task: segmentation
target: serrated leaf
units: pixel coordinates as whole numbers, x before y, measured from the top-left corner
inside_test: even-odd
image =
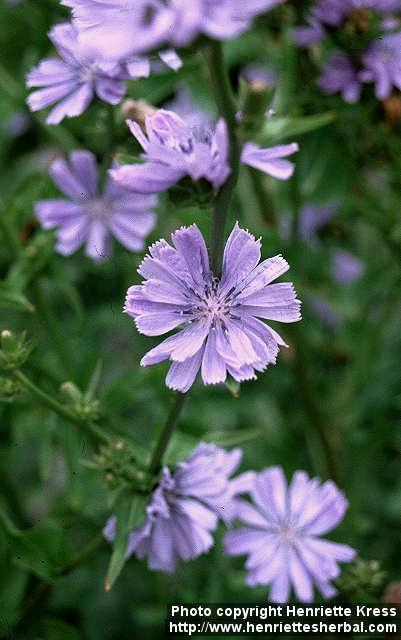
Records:
[[[128,538],[131,530],[139,526],[143,521],[145,517],[145,509],[148,502],[148,496],[136,495],[134,496],[124,496],[118,502],[115,509],[115,513],[117,521],[116,526],[116,533],[113,545],[113,550],[105,580],[105,592],[110,590],[118,577],[126,561],[126,553],[128,542]]]
[[[268,146],[283,141],[284,139],[293,138],[328,125],[334,121],[336,116],[335,112],[326,112],[319,114],[294,118],[286,117],[274,117],[267,119],[263,128],[257,138],[257,142],[262,146]]]
[[[34,310],[33,306],[25,296],[24,294],[17,290],[15,286],[8,282],[0,282],[0,305],[11,306],[15,307],[20,310],[32,313]]]

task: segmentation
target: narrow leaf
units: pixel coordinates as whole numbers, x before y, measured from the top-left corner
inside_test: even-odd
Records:
[[[104,584],[105,591],[109,592],[119,575],[126,561],[126,553],[128,542],[128,538],[131,530],[139,526],[143,521],[145,517],[145,510],[148,500],[148,496],[136,495],[134,497],[130,496],[125,496],[117,503],[116,510],[117,525],[116,526],[116,534],[113,545],[113,550],[108,569]]]

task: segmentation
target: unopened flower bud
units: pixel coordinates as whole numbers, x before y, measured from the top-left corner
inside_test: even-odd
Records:
[[[3,330],[1,333],[1,347],[7,354],[11,354],[15,349],[17,345],[17,343],[14,335],[11,331],[7,330]]]
[[[82,393],[74,383],[70,381],[66,381],[61,385],[60,390],[66,399],[68,401],[73,404],[81,403],[82,399]]]
[[[26,361],[33,348],[33,342],[26,340],[25,332],[19,335],[14,334],[8,330],[2,330],[0,337],[0,367],[6,370],[11,370],[19,367]]]
[[[127,99],[122,103],[121,110],[122,115],[124,119],[129,119],[133,120],[143,127],[145,125],[146,117],[154,115],[156,113],[157,109],[148,103],[144,100],[137,100]]]

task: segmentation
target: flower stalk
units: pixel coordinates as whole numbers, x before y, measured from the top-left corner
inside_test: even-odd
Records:
[[[110,437],[102,428],[90,421],[84,419],[60,403],[54,398],[34,383],[21,371],[17,369],[10,373],[19,383],[36,397],[40,403],[53,411],[62,418],[73,424],[88,434],[88,432],[98,440],[105,442],[110,442]]]
[[[240,147],[236,131],[236,107],[220,41],[210,42],[206,50],[206,57],[209,69],[213,93],[221,116],[225,119],[227,125],[229,141],[229,154],[230,174],[218,192],[212,213],[210,255],[212,270],[216,276],[221,275],[222,261],[225,237],[225,227],[229,208],[234,189],[238,179],[240,160]],[[160,467],[167,447],[177,425],[188,394],[178,393],[170,413],[160,435],[152,456],[149,469],[151,473],[156,473]]]
[[[160,467],[171,437],[177,425],[187,398],[187,394],[177,393],[172,407],[165,424],[161,432],[150,462],[149,471],[152,473],[157,473]]]
[[[212,215],[210,254],[212,270],[216,276],[220,276],[221,272],[225,235],[225,227],[230,204],[238,178],[240,162],[240,145],[237,135],[236,106],[225,62],[221,43],[216,41],[210,43],[205,51],[210,74],[212,90],[221,116],[226,122],[229,140],[229,157],[230,173],[226,181],[221,187],[217,195]]]

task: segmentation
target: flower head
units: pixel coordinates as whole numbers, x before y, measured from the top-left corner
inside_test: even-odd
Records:
[[[358,101],[361,90],[361,79],[358,71],[351,60],[345,53],[332,53],[323,69],[320,77],[318,80],[318,85],[323,92],[329,94],[340,92],[344,100],[349,103],[354,103]]]
[[[63,255],[69,255],[77,250],[82,244],[86,244],[86,254],[94,260],[99,262],[111,253],[110,233],[130,251],[139,251],[143,249],[144,239],[155,225],[155,214],[150,211],[156,204],[155,196],[146,196],[127,192],[108,179],[102,192],[99,191],[95,157],[89,151],[73,151],[69,157],[69,163],[62,159],[55,160],[51,165],[50,174],[54,182],[68,199],[43,200],[36,203],[35,212],[44,229],[57,228],[57,241],[56,250]]]
[[[27,102],[32,111],[40,110],[56,104],[49,114],[46,121],[49,124],[58,124],[66,117],[74,117],[83,113],[96,94],[100,100],[114,105],[120,102],[125,93],[125,85],[123,81],[127,74],[121,65],[113,63],[107,63],[97,58],[89,47],[83,45],[79,42],[77,32],[71,24],[66,23],[57,25],[50,31],[49,36],[60,55],[60,59],[53,58],[45,59],[30,71],[27,77],[27,87],[41,87],[29,95]]]
[[[347,510],[347,500],[332,481],[320,483],[319,479],[310,479],[304,471],[296,471],[288,488],[283,471],[280,467],[271,467],[256,475],[250,493],[253,503],[237,500],[237,516],[247,527],[228,532],[225,537],[225,550],[228,555],[247,555],[248,582],[249,586],[271,584],[270,600],[274,602],[288,602],[292,585],[299,600],[305,602],[313,602],[313,585],[319,589],[324,597],[332,597],[336,592],[330,582],[341,573],[337,562],[350,562],[355,556],[355,551],[348,546],[319,538],[338,525]]]
[[[340,284],[347,285],[360,278],[364,270],[363,262],[358,258],[347,251],[338,248],[333,255],[332,268],[333,278]]]
[[[131,55],[141,54],[161,46],[186,46],[201,34],[218,39],[230,39],[236,37],[249,28],[254,17],[277,6],[283,0],[249,0],[245,3],[237,0],[181,0],[108,0],[62,0],[62,4],[72,7],[74,18],[81,35],[82,41],[88,43],[108,59],[119,60]]]
[[[146,520],[144,524],[131,532],[126,555],[130,556],[134,553],[139,558],[148,557],[149,568],[169,572],[174,571],[178,559],[189,560],[208,551],[214,542],[211,534],[217,527],[219,514],[227,520],[227,515],[231,513],[234,490],[238,487],[238,481],[229,479],[240,463],[242,454],[241,449],[235,449],[229,452],[212,444],[200,443],[192,452],[187,460],[177,465],[176,469],[172,474],[168,467],[163,468],[161,479],[146,510]],[[116,519],[113,515],[108,522],[104,530],[105,537],[109,540],[113,540],[115,535]]]
[[[330,202],[323,206],[312,203],[306,203],[300,208],[299,215],[297,233],[299,239],[314,246],[317,240],[317,232],[333,219],[339,205],[335,202]],[[287,212],[280,217],[279,231],[282,238],[286,240],[290,240],[292,233],[292,218]]]
[[[215,130],[204,127],[191,127],[174,112],[160,110],[155,114],[146,118],[146,136],[136,122],[128,121],[129,128],[144,150],[143,164],[125,165],[112,172],[113,179],[126,188],[145,193],[156,193],[169,188],[188,174],[194,180],[206,179],[215,187],[220,186],[227,178],[229,171],[227,160],[228,146],[226,127],[223,120],[219,121]]]
[[[169,42],[169,35],[174,25],[176,13],[170,3],[163,0],[107,0],[62,0],[62,4],[72,8],[74,21],[79,33],[80,41],[90,47],[106,59],[119,61],[135,55],[142,55]]]
[[[135,121],[127,121],[132,133],[144,150],[142,164],[125,165],[111,172],[113,178],[124,187],[142,193],[157,193],[169,188],[188,175],[194,180],[206,179],[214,188],[220,187],[229,176],[228,155],[228,141],[227,128],[224,120],[220,119],[215,127],[207,126],[206,119],[197,126],[192,126],[192,119],[185,120],[172,111],[160,110],[146,118],[146,135]],[[288,179],[294,171],[294,164],[284,158],[299,150],[296,143],[263,149],[251,141],[244,145],[241,156],[241,162],[258,169],[278,179]]]
[[[255,371],[262,371],[270,364],[275,363],[280,346],[285,345],[281,337],[257,318],[287,322],[300,321],[300,304],[291,283],[270,284],[290,267],[280,255],[260,262],[260,242],[236,224],[226,244],[221,278],[217,278],[211,271],[205,242],[196,225],[181,228],[172,235],[173,247],[163,239],[153,245],[138,270],[146,281],[141,285],[131,287],[127,292],[125,311],[134,318],[139,332],[151,336],[161,335],[179,327],[179,331],[148,352],[140,362],[144,366],[156,364],[169,359],[171,364],[166,380],[167,387],[185,392],[191,387],[200,369],[204,384],[224,383],[228,372],[236,381],[255,379]]]
[[[302,26],[294,28],[294,38],[296,43],[299,47],[306,48],[311,46],[321,41],[326,36],[326,32],[320,21],[313,16],[309,16],[307,19],[307,25]]]
[[[378,99],[383,100],[389,97],[394,86],[401,90],[401,32],[396,32],[377,39],[371,44],[363,55],[362,60],[364,68],[360,75],[363,82],[375,82],[375,92]]]

